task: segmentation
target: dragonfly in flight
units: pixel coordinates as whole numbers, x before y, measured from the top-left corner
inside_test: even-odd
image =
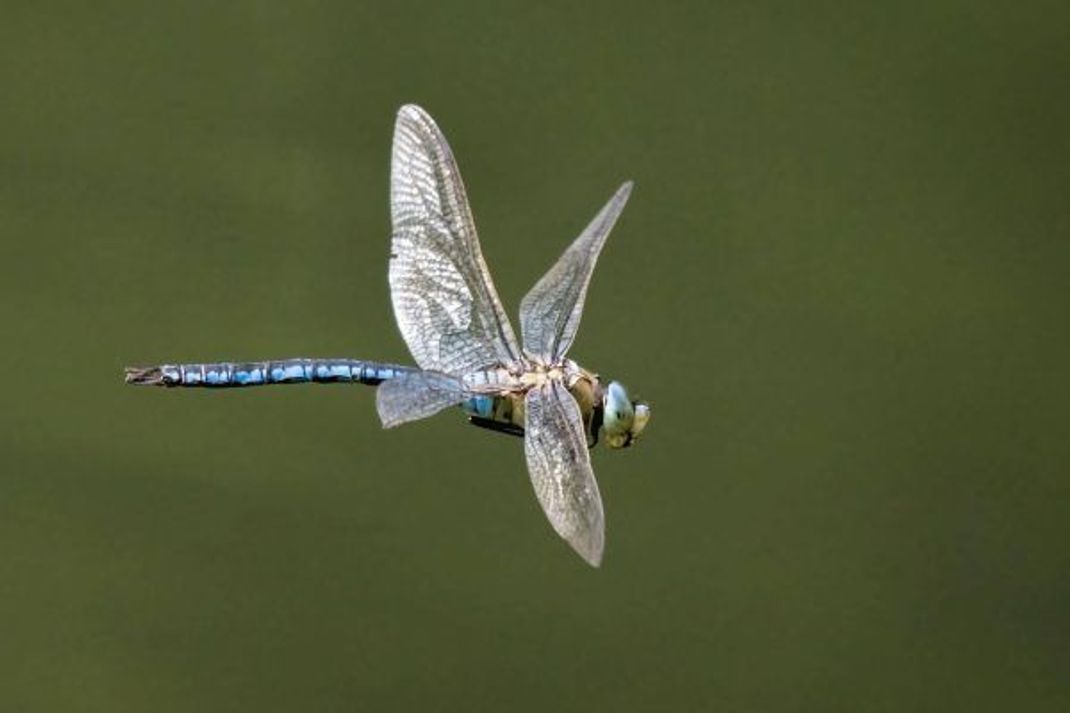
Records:
[[[591,566],[600,566],[604,548],[604,512],[588,451],[602,437],[611,448],[632,446],[652,415],[648,404],[632,399],[618,381],[605,381],[566,356],[578,328],[591,275],[602,246],[631,194],[632,183],[624,183],[559,259],[523,298],[520,308],[521,343],[517,338],[501,303],[484,260],[459,170],[447,141],[431,117],[417,105],[405,105],[397,113],[392,151],[391,185],[392,233],[389,280],[395,319],[417,367],[350,359],[288,359],[275,361],[170,364],[126,369],[126,383],[170,387],[232,387],[301,383],[357,383],[376,386],[376,406],[383,425],[388,428],[430,416],[450,406],[460,405],[472,424],[523,438],[527,466],[535,493],[554,530]]]

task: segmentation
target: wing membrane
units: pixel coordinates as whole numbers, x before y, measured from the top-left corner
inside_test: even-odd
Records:
[[[536,284],[523,299],[520,310],[521,327],[524,347],[527,353],[547,363],[555,361],[563,357],[574,340],[582,313],[586,291],[601,248],[625,205],[632,189],[632,182],[625,182],[580,235],[561,256],[557,262]]]
[[[436,372],[412,372],[400,375],[381,383],[376,389],[376,399],[377,409],[384,427],[389,428],[408,422],[429,417],[445,408],[458,404],[470,395],[459,378]]]
[[[396,320],[413,358],[422,369],[462,375],[494,364],[516,365],[520,352],[516,339],[492,282],[480,248],[462,180],[447,141],[428,114],[413,104],[400,108],[395,125],[392,159],[391,196],[393,231],[389,278]]]
[[[555,531],[562,537],[592,566],[600,566],[604,546],[604,515],[599,491],[590,462],[580,410],[575,400],[560,381],[555,380],[528,391],[525,402],[525,451],[529,473],[538,499]]]

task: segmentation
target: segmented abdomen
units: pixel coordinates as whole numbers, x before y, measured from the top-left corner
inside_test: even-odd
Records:
[[[163,365],[140,368],[127,368],[126,381],[133,384],[172,387],[235,387],[300,383],[355,383],[374,385],[414,369],[410,367],[349,359],[321,359],[298,358],[275,361],[202,363]]]

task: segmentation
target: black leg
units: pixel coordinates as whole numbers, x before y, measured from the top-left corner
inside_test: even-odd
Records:
[[[484,418],[477,416],[469,416],[468,420],[473,425],[490,430],[520,437],[524,436],[524,429],[511,423],[506,423]]]

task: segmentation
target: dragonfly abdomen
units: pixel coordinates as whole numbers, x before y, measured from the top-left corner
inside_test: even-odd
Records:
[[[494,419],[496,410],[499,399],[491,395],[482,395],[472,396],[461,404],[462,408],[470,415],[480,417],[486,419]]]
[[[358,383],[368,385],[376,385],[400,374],[412,371],[411,367],[349,359],[327,359],[298,358],[283,360],[247,362],[195,363],[126,368],[126,382],[132,384],[171,387],[197,387],[220,388],[302,383]]]

